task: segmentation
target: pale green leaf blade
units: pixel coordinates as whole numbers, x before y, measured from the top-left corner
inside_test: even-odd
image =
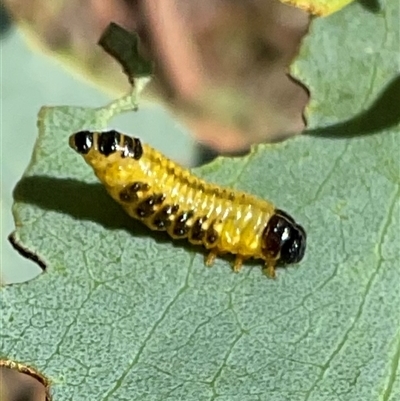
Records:
[[[312,89],[312,102],[308,114],[313,136],[304,136],[276,146],[259,146],[248,158],[220,159],[196,172],[212,180],[246,190],[270,200],[296,217],[306,227],[309,243],[305,260],[297,267],[279,271],[275,282],[263,276],[257,263],[247,264],[239,275],[232,274],[228,261],[219,259],[213,269],[204,268],[202,250],[168,240],[165,236],[152,233],[127,217],[107,195],[81,158],[68,148],[67,137],[81,127],[102,129],[111,117],[110,109],[46,108],[33,160],[15,192],[16,239],[48,263],[48,271],[32,282],[2,289],[2,352],[9,357],[35,364],[54,380],[55,400],[196,400],[243,401],[397,400],[400,394],[399,371],[400,340],[399,197],[399,129],[394,109],[386,108],[387,118],[366,136],[363,123],[376,102],[399,88],[395,58],[399,43],[395,33],[396,3],[388,1],[382,14],[372,14],[355,5],[315,24],[293,71]],[[337,34],[350,21],[361,21],[368,33],[359,28],[338,39]],[[354,121],[344,126],[346,139],[331,139],[341,135],[344,120]]]

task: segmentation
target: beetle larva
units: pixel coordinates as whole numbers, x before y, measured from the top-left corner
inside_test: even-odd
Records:
[[[227,253],[235,254],[234,271],[239,271],[244,260],[251,258],[262,259],[265,263],[265,272],[271,277],[275,277],[275,265],[280,264],[286,265],[299,262],[304,256],[306,245],[306,232],[288,214],[276,208],[270,203],[243,192],[208,183],[170,160],[154,149],[146,145],[142,145],[139,139],[130,137],[113,130],[100,133],[87,131],[77,132],[70,137],[70,146],[81,155],[92,168],[109,193],[125,210],[130,216],[141,221],[152,230],[166,231],[173,239],[187,238],[190,243],[202,245],[210,251],[205,262],[210,267],[217,255]]]

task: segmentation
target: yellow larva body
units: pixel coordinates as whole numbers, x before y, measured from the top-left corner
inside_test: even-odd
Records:
[[[114,160],[112,155],[107,163],[94,152],[87,155],[88,163],[96,166],[95,173],[112,197],[121,204],[128,214],[134,218],[138,218],[137,207],[146,198],[164,194],[163,203],[157,206],[158,211],[164,205],[179,205],[179,210],[171,215],[171,223],[175,222],[177,217],[183,212],[194,211],[194,215],[185,222],[189,229],[198,218],[206,217],[201,229],[207,232],[211,225],[216,232],[218,239],[213,243],[205,238],[202,244],[209,249],[215,247],[220,251],[249,257],[262,258],[260,239],[267,222],[274,213],[275,209],[273,205],[245,193],[221,188],[198,178],[172,161],[164,157],[160,153],[149,146],[143,144],[143,156],[133,164],[130,159]],[[144,183],[149,187],[145,190],[139,190],[136,198],[132,201],[124,202],[119,194],[124,193],[127,183],[135,182]],[[141,219],[150,229],[157,230],[153,215]],[[181,236],[173,231],[177,230],[175,224],[170,224],[165,231],[173,238],[178,240]]]
[[[216,255],[224,253],[236,254],[234,269],[239,270],[244,259],[253,258],[265,260],[269,274],[273,276],[276,262],[280,257],[274,248],[266,251],[267,226],[272,217],[281,223],[283,218],[285,223],[296,224],[289,216],[278,210],[270,203],[243,192],[218,186],[202,180],[149,146],[141,144],[139,140],[111,131],[99,134],[84,131],[71,136],[70,145],[82,155],[86,162],[93,167],[95,173],[110,194],[125,210],[130,216],[141,221],[152,230],[164,230],[174,239],[187,238],[191,243],[202,245],[211,251],[206,262],[211,265]],[[270,240],[274,236],[272,232],[275,227],[270,227]],[[273,242],[272,247],[279,246]]]

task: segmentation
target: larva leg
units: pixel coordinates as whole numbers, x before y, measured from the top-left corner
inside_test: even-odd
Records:
[[[273,264],[271,263],[267,263],[265,269],[264,267],[263,272],[270,278],[275,278],[276,276],[275,268]]]
[[[214,249],[211,249],[210,252],[207,256],[205,262],[206,266],[211,267],[213,264],[218,254],[218,253],[215,247]]]
[[[241,270],[243,262],[243,257],[237,254],[234,262],[233,269],[235,273],[239,272]]]

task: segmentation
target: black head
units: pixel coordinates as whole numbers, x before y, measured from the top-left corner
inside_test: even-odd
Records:
[[[278,264],[291,264],[300,262],[304,256],[306,245],[306,234],[302,226],[298,225],[288,214],[280,210],[276,210],[274,214],[269,221],[268,224],[263,233],[263,245],[262,249],[264,256],[268,259],[276,260]]]
[[[114,130],[106,131],[98,134],[97,143],[98,151],[105,156],[108,156],[113,153],[120,149],[121,135],[120,133]]]
[[[69,141],[70,146],[76,151],[80,154],[86,154],[89,152],[93,145],[93,133],[89,131],[80,131],[70,136]]]
[[[80,131],[72,135],[69,140],[70,145],[74,150],[83,155],[87,154],[92,148],[96,149],[98,152],[106,157],[118,151],[120,152],[122,157],[130,157],[139,160],[143,153],[142,145],[138,138],[132,138],[126,135],[121,134],[115,130],[111,130],[97,133],[89,131]]]

